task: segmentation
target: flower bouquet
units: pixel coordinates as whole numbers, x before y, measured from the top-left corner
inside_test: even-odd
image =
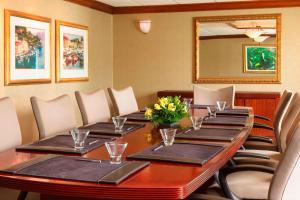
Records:
[[[181,101],[179,96],[174,96],[176,97],[167,96],[169,97],[165,97],[159,98],[157,102],[147,108],[145,114],[145,118],[151,120],[157,128],[158,127],[164,128],[167,127],[172,127],[176,124],[183,118],[189,116],[188,111],[186,105],[182,102]]]

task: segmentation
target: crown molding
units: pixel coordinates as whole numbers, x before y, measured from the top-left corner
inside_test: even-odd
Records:
[[[63,0],[69,2],[83,6],[87,7],[100,11],[111,14],[113,14],[113,11],[114,7],[104,3],[94,0]]]
[[[167,5],[145,6],[137,6],[115,7],[100,2],[95,0],[64,0],[70,2],[84,6],[104,12],[112,14],[122,14],[145,13],[153,13],[176,12],[202,11],[223,10],[248,9],[272,8],[287,7],[300,7],[300,0],[255,0],[249,1],[227,2],[206,3],[186,4]]]

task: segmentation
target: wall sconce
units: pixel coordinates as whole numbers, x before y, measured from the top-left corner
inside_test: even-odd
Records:
[[[141,20],[140,19],[139,24],[140,31],[146,34],[150,32],[151,26],[151,20]]]

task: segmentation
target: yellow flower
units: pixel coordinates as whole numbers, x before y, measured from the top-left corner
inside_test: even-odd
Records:
[[[160,105],[158,104],[154,104],[154,109],[159,110],[161,110],[162,109]]]
[[[159,99],[159,103],[161,107],[165,108],[165,107],[168,103],[168,99],[164,97],[164,98]]]
[[[150,108],[148,108],[145,112],[145,117],[149,119],[153,118],[152,117],[153,110]]]
[[[174,112],[176,109],[176,105],[175,107],[174,103],[170,103],[168,106],[168,110]]]

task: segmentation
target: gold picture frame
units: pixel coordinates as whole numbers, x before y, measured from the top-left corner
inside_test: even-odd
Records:
[[[264,74],[275,74],[276,72],[276,45],[274,44],[244,44],[242,45],[243,51],[243,72],[245,73]],[[268,53],[275,54],[275,58],[271,57],[274,59],[275,59],[275,64],[273,61],[270,67],[273,68],[274,66],[274,69],[250,69],[248,60],[249,58],[248,54],[247,52],[248,48],[257,49],[259,48],[269,52],[266,53]]]
[[[243,84],[247,83],[252,84],[256,84],[260,83],[265,84],[281,84],[281,14],[276,13],[274,14],[268,14],[246,15],[239,15],[219,16],[197,17],[193,17],[193,56],[192,77],[193,83],[197,84],[200,83],[220,83]],[[266,72],[264,77],[263,75],[257,76],[249,74],[250,76],[241,77],[235,76],[201,76],[200,71],[200,41],[199,37],[200,33],[201,23],[218,23],[232,21],[237,20],[276,20],[276,39],[275,37],[276,44],[276,71],[274,76],[270,77]],[[243,72],[243,63],[241,63],[241,72]]]
[[[51,19],[49,18],[12,10],[4,9],[4,45],[5,49],[4,54],[4,84],[7,85],[24,84],[47,83],[51,83],[52,78],[51,55]]]
[[[59,20],[55,20],[56,32],[56,83],[63,82],[86,81],[90,80],[89,79],[88,74],[88,28],[87,26]],[[71,36],[73,38],[70,41]]]

